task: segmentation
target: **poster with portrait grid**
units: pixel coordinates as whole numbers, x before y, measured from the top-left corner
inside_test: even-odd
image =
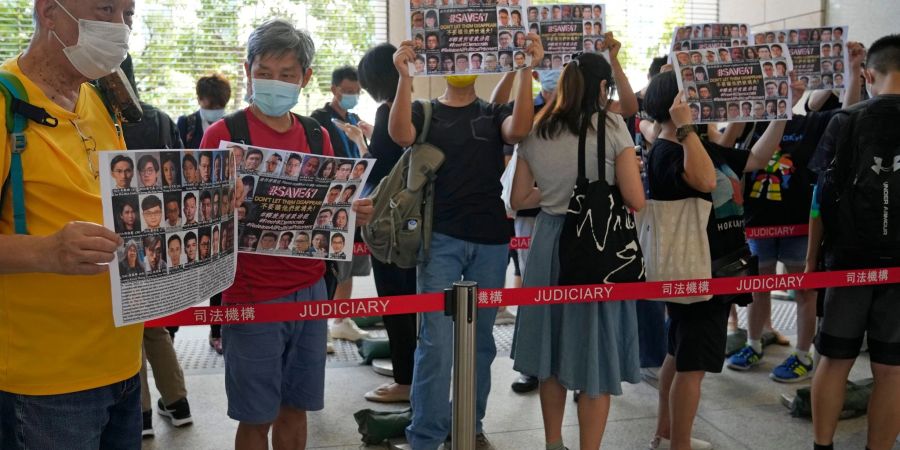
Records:
[[[101,185],[104,225],[117,233],[123,240],[110,267],[110,275],[115,325],[120,326],[142,322],[174,313],[203,301],[233,284],[236,267],[236,227],[233,198],[235,187],[234,161],[228,150],[155,150],[99,152],[100,167],[110,169],[101,171]]]

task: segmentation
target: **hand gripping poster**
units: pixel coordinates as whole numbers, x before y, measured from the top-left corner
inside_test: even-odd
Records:
[[[164,150],[100,152],[101,184],[104,225],[113,230],[122,238],[122,243],[110,265],[110,274],[115,325],[123,326],[165,316],[206,300],[211,296],[226,289],[233,283],[236,267],[236,227],[233,198],[235,186],[234,161],[228,151]]]
[[[852,80],[848,80],[849,58],[847,46],[848,26],[828,26],[830,27],[776,30],[754,34],[754,44],[775,44],[786,45],[794,64],[794,70],[799,80],[806,85],[806,90],[843,89]]]
[[[356,214],[351,210],[352,202],[357,199],[374,164],[372,159],[339,158],[285,150],[264,148],[228,142],[222,142],[220,148],[231,150],[236,156],[238,182],[242,183],[244,200],[237,209],[238,235],[238,250],[242,253],[263,254],[282,257],[307,258],[340,261],[351,261],[353,255]]]
[[[672,58],[679,85],[692,111],[694,123],[743,122],[782,120],[791,120],[792,97],[789,74],[793,67],[791,57],[785,50],[785,44],[775,44],[700,49],[690,52],[700,54],[698,58],[691,57],[688,64],[682,64],[682,58],[673,51]]]
[[[413,40],[417,58],[410,66],[410,76],[438,76],[478,74],[515,71],[531,64],[531,58],[525,51],[527,34],[524,17],[524,9],[519,0],[410,0],[407,11],[408,23],[408,39]]]
[[[540,35],[545,52],[543,60],[537,65],[537,70],[561,70],[564,64],[570,62],[573,54],[598,52],[602,48],[603,36],[607,30],[606,21],[606,9],[604,4],[548,4],[528,6],[527,11],[527,19],[529,31]]]

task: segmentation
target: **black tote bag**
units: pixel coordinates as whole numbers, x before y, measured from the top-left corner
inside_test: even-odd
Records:
[[[579,137],[578,176],[560,237],[558,257],[560,266],[559,285],[579,285],[645,281],[643,256],[638,240],[635,218],[625,205],[623,197],[617,186],[607,184],[605,174],[605,147],[606,141],[605,114],[600,114],[597,127],[598,143],[598,180],[590,183],[586,176],[586,135],[590,117],[586,118],[582,125]]]

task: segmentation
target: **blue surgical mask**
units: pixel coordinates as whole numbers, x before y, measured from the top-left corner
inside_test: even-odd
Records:
[[[549,70],[541,71],[539,75],[540,76],[541,88],[543,92],[552,93],[556,91],[561,73],[561,71],[557,69],[558,70]]]
[[[276,80],[262,79],[253,78],[252,81],[252,91],[253,89],[252,101],[261,111],[264,114],[271,117],[280,117],[287,113],[297,104],[300,91],[300,85]]]
[[[340,101],[340,106],[346,111],[353,109],[358,103],[358,94],[342,94],[342,97]]]
[[[202,119],[206,122],[211,124],[217,121],[223,117],[225,113],[225,109],[208,109],[200,108],[199,112]]]

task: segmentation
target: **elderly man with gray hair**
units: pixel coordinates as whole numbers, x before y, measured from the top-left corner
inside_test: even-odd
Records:
[[[27,48],[0,65],[7,81],[15,78],[35,109],[55,119],[51,124],[32,114],[22,140],[14,141],[18,150],[13,156],[13,139],[0,141],[0,184],[4,191],[23,192],[24,223],[14,218],[12,202],[4,202],[0,217],[0,348],[0,449],[11,450],[30,448],[96,449],[101,448],[141,448],[140,364],[143,325],[114,327],[108,270],[123,242],[118,235],[100,225],[103,221],[97,151],[125,149],[124,141],[98,93],[87,82],[110,75],[126,58],[130,32],[125,19],[135,12],[133,0],[34,0],[33,5],[35,27]],[[25,184],[8,175],[10,167],[25,176]],[[0,93],[0,111],[7,112],[12,108]],[[0,114],[0,130],[7,130],[7,114]]]
[[[240,422],[235,439],[235,449],[268,449],[268,432],[273,429],[272,440],[275,448],[301,449],[306,447],[307,412],[324,409],[324,389],[326,334],[326,321],[312,321],[240,324],[222,326],[229,417]],[[271,20],[257,27],[249,36],[247,58],[244,64],[251,101],[249,107],[211,125],[205,132],[200,149],[217,149],[221,141],[243,140],[249,145],[333,156],[333,150],[327,132],[313,120],[290,112],[297,103],[300,91],[310,81],[315,50],[310,34],[282,20]],[[225,305],[289,303],[327,300],[324,261],[286,257],[276,254],[258,254],[240,253],[235,283],[221,295]],[[372,213],[371,200],[359,200],[352,205],[357,212],[357,224],[365,223]]]

